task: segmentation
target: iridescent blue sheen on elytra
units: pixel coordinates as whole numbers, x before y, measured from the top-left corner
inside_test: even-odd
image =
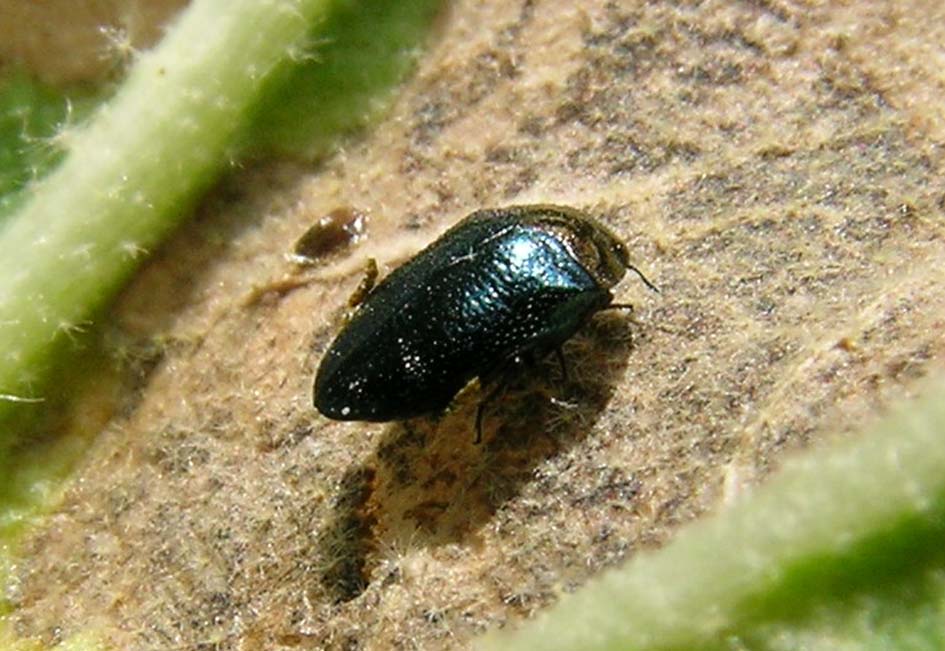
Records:
[[[386,278],[367,296],[350,322],[342,329],[319,365],[314,388],[314,404],[322,414],[334,419],[382,421],[403,419],[444,409],[463,386],[476,377],[487,379],[515,363],[542,358],[572,336],[590,315],[608,305],[613,298],[609,290],[630,267],[624,246],[601,225],[580,211],[565,207],[541,205],[479,211],[469,216]]]

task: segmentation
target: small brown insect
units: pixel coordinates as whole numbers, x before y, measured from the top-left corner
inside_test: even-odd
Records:
[[[321,258],[338,250],[356,243],[365,237],[367,215],[349,206],[336,208],[322,217],[297,240],[290,258],[296,267],[280,278],[271,280],[262,285],[255,286],[244,301],[244,305],[253,305],[259,302],[265,297],[273,295],[282,296],[312,281],[304,275],[304,269],[312,266]],[[352,299],[352,307],[369,292],[377,275],[376,265],[372,260],[364,279]]]
[[[296,243],[293,252],[293,257],[298,264],[309,264],[316,259],[324,256],[341,248],[358,242],[364,235],[367,219],[365,214],[351,207],[338,207],[323,216],[302,235]]]

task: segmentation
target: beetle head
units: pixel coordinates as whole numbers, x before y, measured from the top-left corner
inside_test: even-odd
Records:
[[[515,207],[521,215],[533,223],[557,233],[561,240],[565,242],[577,260],[602,288],[611,288],[622,279],[628,269],[634,271],[651,290],[659,291],[631,261],[626,245],[607,227],[599,221],[584,212],[570,207],[545,204]]]
[[[627,269],[633,271],[644,283],[651,290],[659,292],[658,288],[632,263],[626,245],[613,234],[607,227],[597,222],[591,222],[592,230],[590,238],[596,248],[597,262],[596,267],[590,266],[590,259],[584,262],[588,266],[588,270],[602,286],[611,287],[621,280]]]
[[[587,231],[578,240],[581,244],[580,259],[587,270],[602,287],[612,287],[620,281],[628,268],[632,268],[626,246],[608,229],[600,223],[587,221]]]
[[[608,227],[586,214],[569,208],[572,213],[569,218],[575,234],[571,239],[573,250],[582,264],[600,286],[610,288],[617,284],[625,274],[626,270],[631,270],[640,278],[649,289],[659,292],[658,288],[631,262],[627,246]]]

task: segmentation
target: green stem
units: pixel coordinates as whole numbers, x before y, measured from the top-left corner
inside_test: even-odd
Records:
[[[68,146],[63,164],[30,190],[31,196],[0,234],[0,423],[7,423],[33,401],[46,398],[44,378],[56,351],[100,313],[148,251],[185,217],[188,202],[215,177],[269,73],[287,57],[313,22],[326,16],[331,0],[195,0],[156,49],[141,56],[116,96],[83,128],[60,134],[58,141]],[[10,427],[0,432],[0,454],[16,438]]]
[[[756,626],[825,609],[830,602],[850,607],[854,594],[868,594],[876,612],[902,610],[901,596],[877,596],[876,589],[898,581],[912,581],[904,592],[913,593],[925,578],[922,569],[939,567],[943,556],[941,540],[945,527],[945,438],[942,434],[945,418],[944,383],[933,384],[927,398],[887,421],[875,431],[794,460],[757,492],[717,515],[688,527],[660,552],[639,555],[623,568],[606,574],[525,625],[517,633],[488,637],[479,648],[492,650],[531,649],[553,650],[767,648],[734,644],[733,640],[752,638]],[[877,630],[873,642],[883,639]]]

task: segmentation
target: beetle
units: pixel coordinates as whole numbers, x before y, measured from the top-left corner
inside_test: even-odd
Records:
[[[475,377],[484,386],[508,370],[542,358],[560,348],[595,312],[613,306],[611,289],[631,269],[651,288],[657,290],[630,261],[626,245],[593,217],[575,208],[543,204],[479,210],[469,215],[371,289],[322,357],[314,382],[313,399],[316,409],[330,419],[387,422],[443,411],[459,391]],[[482,409],[494,393],[480,402],[476,420],[477,444],[481,439]]]

